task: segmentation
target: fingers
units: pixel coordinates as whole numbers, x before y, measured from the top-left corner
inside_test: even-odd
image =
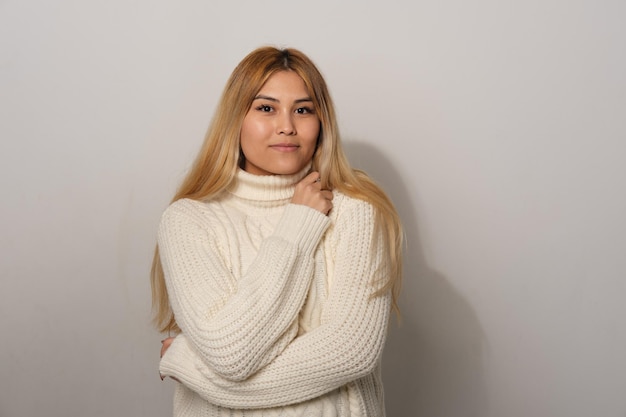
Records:
[[[321,178],[319,173],[314,171],[305,176],[301,181],[301,183],[313,184],[321,182]]]
[[[161,342],[162,346],[160,352],[160,357],[162,358],[174,340],[176,338],[172,337],[166,337],[168,338],[162,340]],[[159,375],[162,382],[164,380],[166,376],[162,374],[159,371]]]
[[[333,196],[332,191],[322,189],[320,176],[318,172],[311,172],[298,183],[291,201],[291,203],[305,205],[315,209],[327,215],[332,208],[332,200]]]
[[[160,353],[160,357],[162,358],[165,353],[168,349],[172,343],[174,339],[174,337],[169,337],[161,341],[162,345]]]
[[[333,195],[332,191],[328,190],[320,190],[320,191],[324,198],[325,198],[330,201],[332,201],[334,195]]]

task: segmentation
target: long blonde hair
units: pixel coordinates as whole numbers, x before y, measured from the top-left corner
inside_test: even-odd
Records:
[[[313,169],[320,173],[323,188],[337,190],[349,196],[369,202],[376,210],[376,224],[385,244],[390,270],[389,278],[372,294],[376,296],[391,290],[394,310],[398,311],[397,300],[401,286],[403,233],[398,215],[390,199],[364,172],[351,168],[341,145],[334,107],[324,79],[312,61],[297,49],[279,49],[272,47],[261,47],[248,54],[238,65],[229,78],[203,144],[195,161],[173,198],[172,202],[184,198],[207,200],[225,190],[234,180],[238,166],[243,166],[243,156],[240,151],[239,139],[242,123],[256,95],[270,76],[279,71],[294,71],[302,78],[311,97],[320,122],[320,133],[317,149],[312,162]],[[168,298],[158,246],[154,255],[151,274],[152,300],[155,326],[162,332],[179,331]]]

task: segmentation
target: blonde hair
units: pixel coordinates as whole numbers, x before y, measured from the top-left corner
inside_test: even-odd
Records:
[[[240,62],[231,75],[226,85],[217,109],[197,158],[173,198],[172,202],[185,198],[204,200],[212,198],[227,188],[234,180],[238,166],[243,167],[243,156],[240,151],[239,139],[242,123],[258,91],[273,74],[280,71],[294,71],[302,78],[311,97],[320,122],[320,134],[317,148],[311,166],[320,173],[323,188],[337,190],[351,197],[367,201],[375,208],[377,229],[385,244],[390,270],[389,276],[372,295],[377,296],[391,290],[393,308],[398,312],[397,301],[401,285],[403,233],[398,215],[390,199],[364,172],[351,168],[341,146],[335,111],[327,86],[320,72],[308,57],[296,49],[279,49],[272,47],[261,47],[251,52]],[[169,302],[158,246],[154,255],[151,274],[152,302],[155,313],[153,321],[160,332],[179,331]]]

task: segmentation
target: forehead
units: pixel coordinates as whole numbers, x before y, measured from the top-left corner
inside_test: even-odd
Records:
[[[261,88],[259,92],[262,93],[287,94],[285,95],[293,94],[301,96],[309,94],[303,79],[294,71],[278,71],[270,76]]]

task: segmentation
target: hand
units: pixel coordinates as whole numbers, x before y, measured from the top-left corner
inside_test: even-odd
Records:
[[[162,358],[174,340],[174,337],[168,337],[161,342],[162,344],[161,350],[160,353],[160,357]]]
[[[321,187],[320,176],[318,172],[311,172],[299,182],[296,186],[294,194],[290,203],[304,205],[313,208],[327,215],[333,207],[332,203],[333,193],[329,190],[322,190]]]
[[[174,337],[169,337],[161,341],[162,345],[160,353],[160,357],[162,358],[172,343],[174,339]],[[162,381],[165,379],[165,375],[159,374]],[[176,378],[172,378],[175,379],[176,381]]]

